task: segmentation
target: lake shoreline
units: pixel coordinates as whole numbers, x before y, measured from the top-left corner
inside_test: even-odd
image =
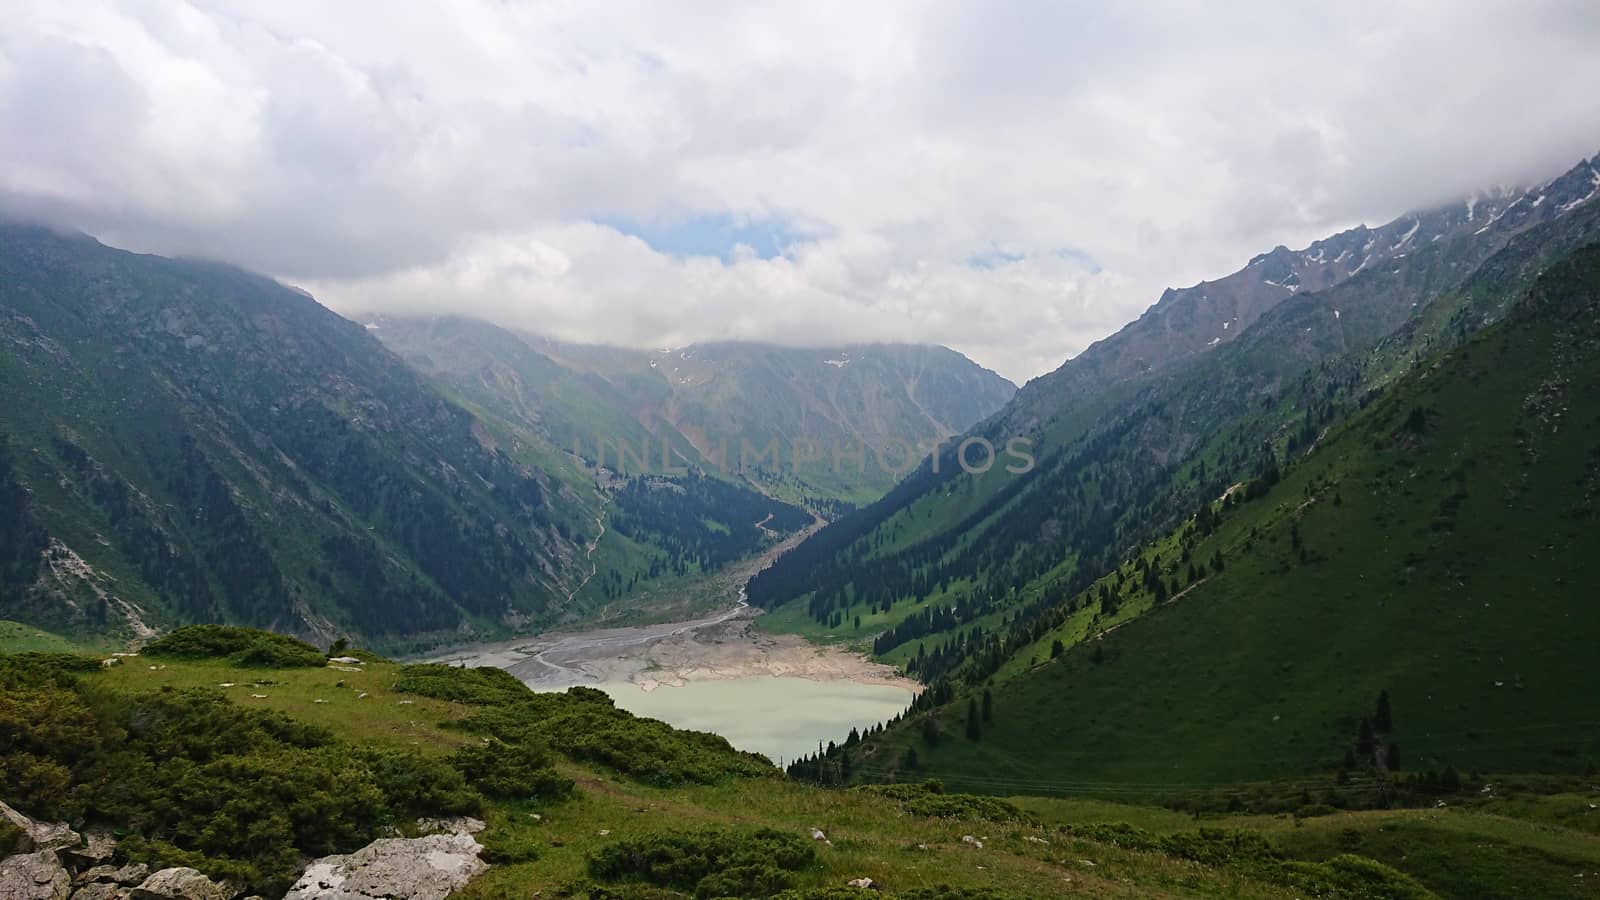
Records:
[[[759,630],[754,621],[760,613],[741,600],[739,606],[691,621],[537,635],[526,638],[460,647],[429,657],[429,661],[458,665],[502,667],[536,690],[559,690],[567,687],[630,684],[647,693],[663,687],[680,687],[689,683],[762,677],[798,678],[819,682],[843,681],[903,689],[913,699],[924,687],[895,669],[856,652],[837,647],[814,644],[796,635],[772,634]]]

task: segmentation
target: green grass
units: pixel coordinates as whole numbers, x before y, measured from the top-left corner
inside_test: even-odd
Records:
[[[73,652],[89,648],[84,645],[29,625],[12,621],[0,620],[0,653],[37,652]]]
[[[894,894],[941,885],[1001,891],[1008,899],[1058,896],[1259,898],[1305,896],[1307,892],[1283,880],[1288,870],[1352,852],[1386,863],[1444,897],[1512,896],[1582,896],[1573,873],[1600,870],[1600,839],[1575,811],[1583,793],[1524,795],[1508,789],[1504,797],[1474,799],[1472,808],[1344,813],[1304,820],[1264,815],[1208,815],[1201,819],[1168,809],[1108,799],[1017,797],[992,807],[934,794],[926,805],[868,791],[819,789],[779,778],[736,778],[709,785],[651,786],[604,767],[563,758],[557,768],[578,785],[572,799],[542,802],[491,800],[484,811],[490,828],[481,836],[498,863],[460,895],[468,900],[587,894],[590,855],[617,843],[707,827],[770,828],[801,837],[820,827],[833,843],[814,844],[815,860],[794,875],[797,888],[823,888],[867,875]],[[398,691],[400,666],[386,661],[367,662],[354,673],[335,668],[243,669],[228,661],[132,659],[83,677],[104,689],[134,695],[171,688],[213,688],[242,706],[276,710],[356,744],[444,755],[480,739],[451,725],[500,701],[499,690],[469,694],[489,706],[473,706]],[[1198,863],[1172,849],[1189,846],[1200,825],[1263,836],[1289,863],[1264,866],[1243,856]],[[1104,823],[1124,823],[1154,835],[1161,846],[1128,845],[1098,837]],[[963,841],[966,834],[984,842],[981,850]],[[962,809],[996,817],[970,819]]]

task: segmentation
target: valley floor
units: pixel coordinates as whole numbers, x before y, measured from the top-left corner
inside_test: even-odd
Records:
[[[632,683],[647,691],[698,681],[763,677],[795,677],[823,681],[844,680],[901,687],[912,693],[921,687],[892,668],[841,648],[818,646],[796,635],[771,635],[755,627],[755,611],[742,604],[721,613],[689,621],[547,635],[461,648],[433,657],[430,661],[470,666],[492,666],[504,668],[535,689],[554,689],[581,684]]]

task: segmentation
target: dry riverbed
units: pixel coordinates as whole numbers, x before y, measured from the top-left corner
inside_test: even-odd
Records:
[[[433,657],[433,661],[472,666],[494,666],[506,669],[536,689],[559,689],[567,686],[631,683],[648,692],[663,685],[680,686],[688,682],[759,677],[796,677],[819,681],[840,681],[900,687],[913,693],[919,686],[890,667],[842,649],[814,645],[797,636],[767,634],[754,627],[756,611],[742,605],[720,614],[686,622],[614,628],[568,634],[556,633],[503,642],[461,648]]]

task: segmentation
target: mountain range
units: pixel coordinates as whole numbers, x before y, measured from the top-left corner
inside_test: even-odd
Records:
[[[1027,473],[962,471],[949,449],[942,465],[924,464],[885,497],[809,539],[755,579],[752,600],[775,612],[773,623],[817,637],[866,645],[887,660],[908,665],[931,679],[958,657],[994,638],[1013,622],[1077,591],[1231,485],[1257,474],[1267,460],[1293,459],[1420,359],[1453,346],[1503,316],[1517,295],[1549,262],[1600,237],[1600,173],[1586,160],[1545,185],[1403,216],[1380,229],[1355,229],[1296,252],[1274,249],[1224,279],[1165,294],[1145,315],[1051,373],[1026,384],[1007,407],[971,432],[998,444],[1020,435],[1031,441],[1039,464]]]
[[[0,473],[6,532],[0,574],[0,616],[70,634],[143,636],[182,622],[231,622],[325,639],[345,633],[390,647],[504,633],[581,618],[653,581],[709,574],[812,522],[813,516],[782,497],[807,498],[829,514],[873,493],[883,476],[844,474],[819,492],[711,464],[660,409],[639,406],[651,390],[671,394],[620,369],[604,377],[537,352],[529,339],[465,319],[367,328],[335,315],[304,293],[229,266],[127,253],[85,237],[8,223],[0,231]],[[752,423],[760,435],[789,438],[784,419],[809,395],[820,439],[843,433],[840,424],[927,436],[963,430],[1009,398],[1011,385],[949,351],[926,348],[858,348],[858,365],[834,367],[827,353],[728,344],[705,353],[743,361],[704,379],[678,419],[697,436],[738,408],[768,415]],[[605,438],[642,452],[646,441],[673,441],[679,452],[665,472],[594,454]],[[421,372],[375,338],[380,333],[396,343]],[[786,391],[783,405],[747,400]]]

